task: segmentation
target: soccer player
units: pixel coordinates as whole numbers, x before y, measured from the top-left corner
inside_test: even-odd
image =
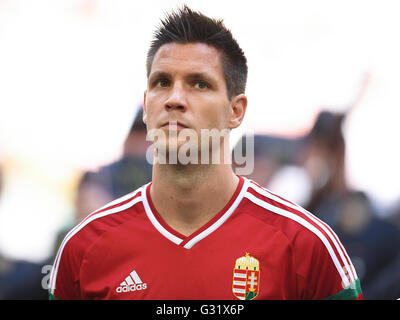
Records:
[[[335,234],[327,225],[296,204],[261,187],[257,183],[234,173],[231,164],[226,161],[209,161],[214,149],[202,145],[212,137],[201,138],[204,130],[220,132],[238,127],[243,120],[247,106],[245,91],[247,75],[247,62],[242,50],[222,21],[209,18],[184,6],[163,20],[148,51],[147,68],[147,88],[144,95],[144,119],[148,132],[159,133],[155,146],[152,181],[135,191],[95,211],[69,232],[61,245],[54,263],[50,281],[50,297],[57,299],[277,299],[362,299],[362,294],[356,272],[344,248]],[[217,144],[218,160],[223,160],[222,151],[230,139],[219,139]],[[172,139],[185,131],[198,137],[189,141]],[[189,152],[200,157],[202,161],[183,161]],[[179,159],[174,163],[174,153]]]

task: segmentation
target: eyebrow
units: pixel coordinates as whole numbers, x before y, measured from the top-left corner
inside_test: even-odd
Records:
[[[203,79],[213,84],[216,84],[216,80],[211,76],[206,73],[198,72],[194,72],[196,73],[189,73],[186,77],[186,78],[191,79]]]
[[[154,79],[163,78],[169,78],[171,77],[169,73],[161,71],[155,71],[154,73],[150,74],[148,80],[151,81]]]
[[[190,80],[199,79],[203,79],[208,82],[209,82],[214,85],[217,85],[217,82],[214,77],[213,77],[206,73],[202,72],[194,72],[186,75],[185,74],[185,78]],[[148,79],[150,83],[156,79],[163,78],[169,79],[171,78],[171,74],[167,72],[163,71],[156,71],[151,74],[150,75]]]

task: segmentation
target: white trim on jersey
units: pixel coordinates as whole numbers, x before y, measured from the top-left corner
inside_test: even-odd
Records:
[[[125,201],[133,197],[139,192],[141,191],[141,187],[132,192],[114,200],[113,200],[102,207],[92,212],[90,215],[96,214],[97,212],[102,211],[106,208],[116,205]]]
[[[186,249],[190,249],[197,243],[209,235],[221,226],[232,214],[236,209],[242,200],[247,190],[249,182],[248,180],[244,179],[244,182],[241,188],[241,190],[232,204],[222,216],[210,226],[206,229],[190,240],[183,246]],[[159,223],[151,209],[148,202],[146,191],[148,185],[145,185],[142,193],[143,201],[145,210],[147,215],[154,226],[160,233],[173,242],[179,245],[183,240],[176,236],[171,233],[167,230]]]
[[[125,201],[131,198],[136,196],[143,189],[139,188],[139,189],[127,195],[117,199],[97,210],[96,210],[71,230],[66,236],[62,242],[58,251],[52,271],[50,277],[50,292],[54,295],[55,288],[57,275],[62,253],[67,242],[77,233],[84,227],[91,222],[99,218],[112,214],[120,212],[129,208],[133,206],[142,200],[141,196],[135,198],[123,205],[118,206],[111,209],[99,212],[104,209]]]
[[[311,213],[302,207],[294,203],[285,200],[277,196],[267,189],[251,183],[251,188],[255,191],[261,195],[271,199],[284,205],[291,208],[301,212],[316,224],[327,234],[334,245],[336,249],[339,254],[342,261],[345,269],[349,275],[351,282],[355,281],[358,277],[355,269],[344,247],[341,247],[337,236],[331,228],[325,223],[319,219]],[[350,261],[350,266],[349,264],[347,261]]]
[[[150,221],[157,230],[165,237],[176,244],[179,245],[183,240],[174,235],[164,228],[158,221],[155,217],[152,211],[148,202],[147,195],[146,191],[150,184],[146,184],[148,185],[143,186],[142,196],[143,198],[143,202],[146,214],[148,217]]]
[[[300,224],[312,232],[317,236],[318,236],[323,243],[327,249],[334,264],[342,280],[344,287],[346,287],[350,285],[349,279],[347,277],[334,251],[327,238],[318,229],[303,218],[291,212],[275,206],[258,198],[251,193],[247,192],[245,195],[245,197],[257,205],[263,208],[275,213],[293,220]]]
[[[249,182],[247,179],[245,179],[241,190],[231,206],[229,208],[218,220],[209,227],[189,241],[184,245],[184,248],[189,249],[195,245],[195,244],[201,240],[206,237],[220,227],[232,214],[236,209],[242,200],[247,190]]]

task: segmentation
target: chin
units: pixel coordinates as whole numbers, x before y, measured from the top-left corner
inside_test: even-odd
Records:
[[[190,142],[186,141],[181,142],[173,141],[169,141],[167,139],[163,141],[158,141],[156,145],[157,151],[158,162],[161,164],[180,164],[184,165],[191,164],[198,164],[201,162],[201,158],[197,143]]]

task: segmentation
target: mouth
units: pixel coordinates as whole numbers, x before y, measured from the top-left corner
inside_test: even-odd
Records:
[[[161,129],[171,130],[178,131],[189,127],[180,122],[176,121],[167,121],[169,122],[165,122],[161,127]]]

